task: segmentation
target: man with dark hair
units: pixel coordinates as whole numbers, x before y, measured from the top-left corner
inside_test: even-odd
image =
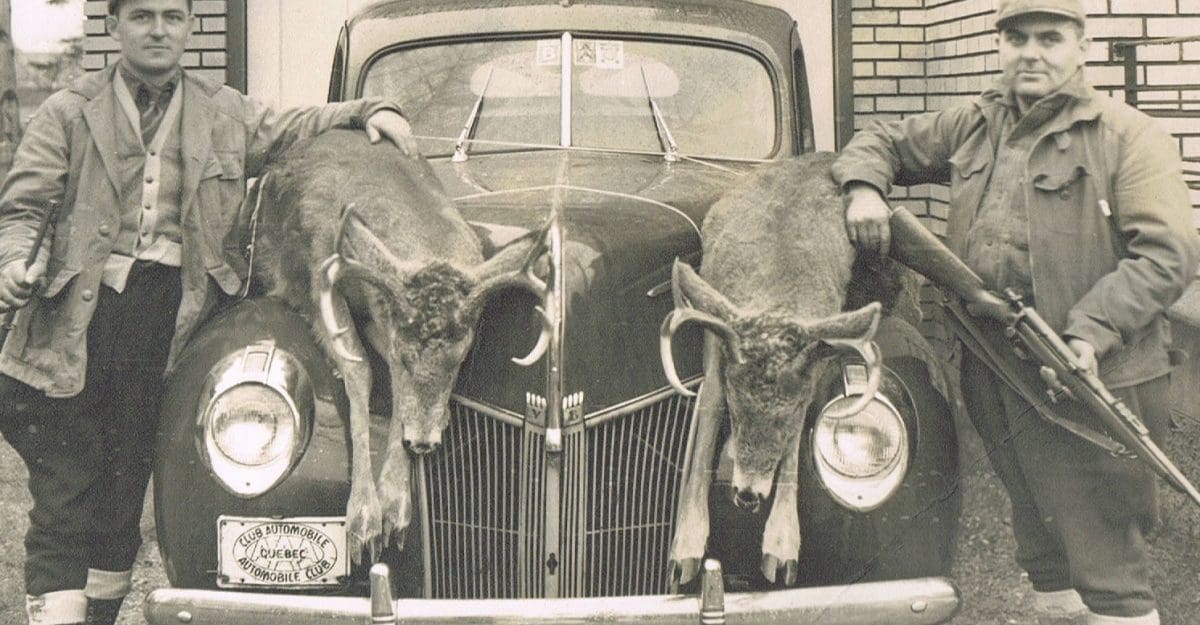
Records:
[[[886,254],[889,243],[887,192],[892,184],[950,183],[947,244],[995,290],[1014,288],[1036,307],[1087,367],[1095,371],[1146,422],[1156,439],[1166,433],[1169,335],[1164,313],[1194,276],[1200,256],[1200,240],[1194,230],[1177,145],[1151,118],[1086,86],[1082,73],[1088,43],[1084,35],[1085,14],[1079,0],[1001,0],[997,14],[1001,82],[971,103],[870,128],[855,136],[834,165],[834,175],[848,195],[847,232],[860,249]],[[961,380],[964,402],[1011,500],[1018,564],[1027,572],[1034,591],[1034,609],[1040,624],[1157,625],[1160,621],[1148,576],[1148,554],[1144,533],[1158,521],[1155,475],[1136,460],[1114,457],[1040,417],[1025,400],[1010,390],[974,355],[964,349]],[[1065,399],[1052,407],[1064,417],[1100,427],[1082,405]]]
[[[131,584],[131,570],[140,542],[139,524],[151,463],[163,377],[196,327],[222,301],[238,294],[247,272],[239,250],[238,210],[248,178],[262,171],[270,155],[296,141],[337,126],[362,126],[373,142],[385,137],[414,158],[418,155],[408,124],[391,103],[358,101],[274,112],[229,88],[183,71],[179,63],[194,21],[188,0],[110,0],[107,27],[121,47],[121,61],[106,70],[89,75],[47,99],[30,123],[0,195],[0,309],[21,309],[0,355],[0,431],[26,462],[34,505],[26,538],[25,578],[29,624],[113,623]],[[36,233],[52,200],[63,206],[33,266],[25,269]]]
[[[108,5],[108,16],[116,16],[126,0],[108,0],[107,7]],[[193,0],[186,0],[187,7],[189,14],[192,10]]]

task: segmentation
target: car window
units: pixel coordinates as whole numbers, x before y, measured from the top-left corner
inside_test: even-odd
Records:
[[[775,97],[771,77],[758,58],[733,49],[676,42],[558,37],[444,44],[398,50],[377,58],[366,71],[363,96],[390,98],[399,103],[418,135],[444,139],[421,146],[426,154],[449,154],[464,127],[471,127],[475,141],[469,146],[472,153],[512,149],[524,145],[559,145],[563,137],[563,52],[569,54],[570,143],[574,146],[643,151],[666,151],[672,141],[682,154],[758,158],[770,156],[776,143]]]

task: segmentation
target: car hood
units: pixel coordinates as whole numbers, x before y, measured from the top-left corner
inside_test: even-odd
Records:
[[[563,247],[557,263],[563,276],[562,336],[558,367],[551,367],[552,353],[531,367],[518,367],[508,360],[527,353],[540,333],[534,298],[518,291],[500,293],[492,299],[482,318],[473,352],[464,365],[456,393],[517,413],[524,413],[529,395],[542,396],[547,384],[560,384],[563,395],[582,395],[584,414],[593,413],[666,386],[658,351],[658,329],[672,306],[669,269],[675,258],[698,263],[700,248],[699,228],[708,209],[751,166],[715,167],[693,162],[666,163],[661,157],[566,151],[544,151],[473,156],[465,163],[435,162],[433,167],[466,219],[476,227],[488,256],[524,234],[542,227],[556,213]],[[699,332],[680,332],[679,371],[685,376],[699,372]]]

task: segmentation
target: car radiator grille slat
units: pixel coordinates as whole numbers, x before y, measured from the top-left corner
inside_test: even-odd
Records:
[[[560,597],[591,597],[667,593],[667,561],[692,414],[692,399],[670,394],[663,399],[624,413],[601,414],[569,429],[564,437],[561,486],[558,493],[545,492],[546,457],[544,431],[532,424],[521,425],[509,414],[505,419],[455,401],[442,449],[425,459],[423,479],[429,492],[427,509],[421,511],[431,532],[430,596],[434,598],[545,598],[550,568],[557,577]],[[560,543],[552,550],[545,545],[548,521],[559,524]],[[553,495],[561,502],[557,519],[546,519],[546,500]],[[555,553],[555,566],[547,567],[546,552]]]

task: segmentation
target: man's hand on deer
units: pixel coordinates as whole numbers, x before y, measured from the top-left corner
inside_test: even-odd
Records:
[[[420,155],[416,140],[413,136],[410,124],[403,116],[391,109],[383,109],[374,113],[366,120],[365,129],[370,143],[377,143],[383,138],[388,139],[406,155],[415,159]]]
[[[878,190],[867,184],[857,184],[848,189],[846,195],[847,204],[845,218],[847,235],[851,243],[861,251],[874,253],[880,256],[887,256],[890,246],[890,219],[891,211],[886,200]]]

